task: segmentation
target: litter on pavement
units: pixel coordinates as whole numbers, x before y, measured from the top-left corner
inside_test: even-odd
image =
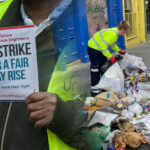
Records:
[[[91,150],[102,150],[100,149],[109,150],[122,150],[135,149],[139,148],[143,144],[150,144],[150,68],[146,67],[142,59],[142,58],[130,55],[127,54],[120,62],[115,64],[108,69],[101,79],[99,83],[100,88],[106,91],[100,94],[95,97],[90,97],[86,99],[85,106],[84,108],[86,113],[88,113],[88,118],[84,124],[82,132],[90,146]]]

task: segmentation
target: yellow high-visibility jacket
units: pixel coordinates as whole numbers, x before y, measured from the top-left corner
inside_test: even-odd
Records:
[[[49,130],[47,129],[48,138],[49,146],[49,150],[77,150],[67,145],[55,134]],[[0,19],[2,18],[9,6],[13,0],[7,0],[7,1],[0,3]],[[48,91],[49,92],[51,92],[49,88]]]
[[[0,21],[2,17],[5,13],[7,9],[13,0],[7,0],[1,3],[0,4]]]
[[[118,33],[118,28],[107,28],[109,29],[104,29],[100,31],[95,33],[93,37],[88,41],[88,47],[92,48],[101,52],[103,52],[101,53],[109,59],[112,57],[112,56],[108,49],[109,47],[113,50],[117,52],[121,51],[120,50],[120,48],[116,45],[116,41],[117,41],[119,36]]]

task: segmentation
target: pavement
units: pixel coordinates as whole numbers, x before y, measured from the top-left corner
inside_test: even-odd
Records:
[[[129,49],[127,49],[127,52],[130,54],[132,54],[136,56],[142,57],[144,62],[145,62],[146,66],[149,67],[150,67],[150,41],[146,43],[143,43],[133,48]]]

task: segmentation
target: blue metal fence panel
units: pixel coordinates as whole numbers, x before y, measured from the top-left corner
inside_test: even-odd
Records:
[[[88,62],[87,49],[88,33],[88,29],[86,13],[86,9],[85,0],[73,0],[72,4],[66,9],[62,15],[58,18],[57,19],[53,26],[54,40],[56,50],[61,51],[59,52],[65,51],[64,56],[66,64],[67,63],[69,63],[78,59],[81,59],[83,63],[84,62]]]
[[[76,20],[74,12],[74,1],[64,12],[59,18],[57,18],[56,22],[55,22],[53,27],[54,29],[54,34],[55,48],[61,52],[64,52],[64,59],[66,59],[65,62],[67,63],[71,62],[80,58],[78,49],[77,44],[77,37],[76,26],[75,24]]]
[[[75,0],[76,4],[76,18],[79,20],[76,22],[78,37],[78,44],[80,52],[80,56],[83,63],[85,63],[89,62],[89,57],[87,52],[87,48],[89,37],[88,26],[87,13],[86,4],[86,0]]]
[[[108,17],[109,27],[115,27],[119,25],[117,24],[121,23],[119,22],[123,20],[123,7],[122,0],[107,0],[108,12]],[[122,36],[120,36],[117,42],[117,45],[122,49],[126,49],[125,42],[125,38]]]

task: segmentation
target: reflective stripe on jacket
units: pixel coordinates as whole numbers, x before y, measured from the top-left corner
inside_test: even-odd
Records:
[[[59,139],[61,138],[57,138],[59,137],[55,135],[57,134],[55,134],[49,130],[47,130],[48,136],[49,146],[49,150],[77,150],[73,148],[72,148],[67,145],[61,140]]]
[[[118,41],[118,28],[107,28],[109,29],[104,29],[100,31],[95,33],[93,37],[88,41],[88,45],[89,47],[99,51],[103,53],[103,55],[107,57],[109,60],[112,56],[108,49],[109,47],[113,50],[117,52],[121,51],[120,50],[120,49],[116,44],[117,39]]]

